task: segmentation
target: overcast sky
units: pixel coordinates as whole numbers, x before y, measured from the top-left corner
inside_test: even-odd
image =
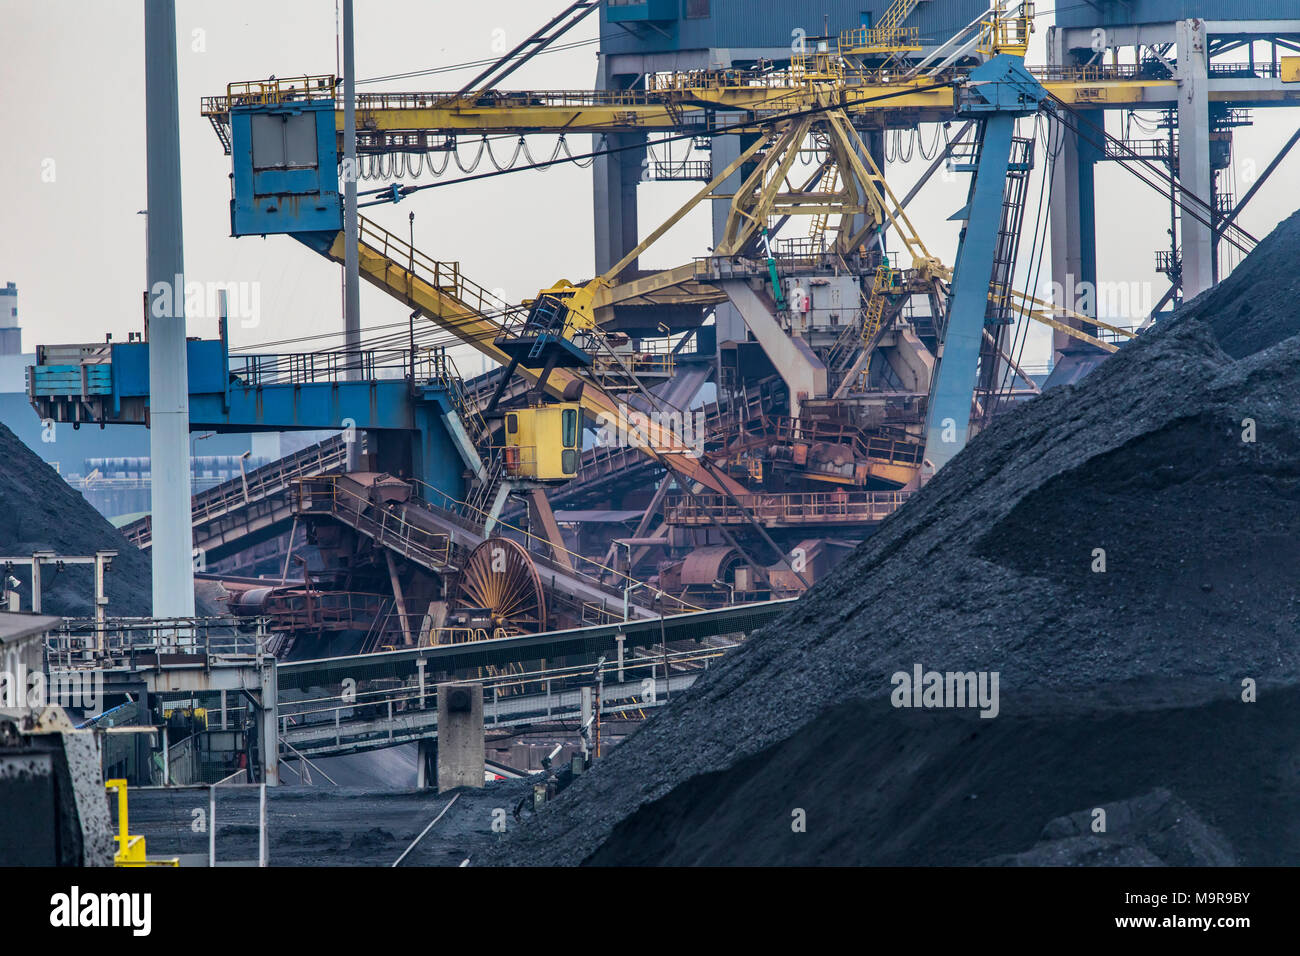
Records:
[[[0,122],[4,139],[0,160],[5,228],[0,236],[0,280],[17,282],[26,349],[43,342],[100,341],[108,331],[118,340],[141,327],[146,199],[142,4],[136,0],[0,0]],[[340,326],[340,269],[286,236],[230,238],[228,208],[230,162],[199,109],[200,96],[222,92],[230,81],[336,72],[336,20],[334,0],[228,0],[221,3],[177,2],[186,279],[257,284],[262,318],[258,328],[231,328],[232,344],[247,346]],[[590,170],[567,166],[427,191],[394,207],[377,207],[365,213],[404,237],[410,211],[415,211],[416,247],[436,258],[459,261],[466,275],[514,302],[563,277],[577,282],[593,274]],[[357,74],[364,78],[480,60],[516,43],[563,5],[557,0],[479,0],[469,2],[358,1]],[[1166,247],[1167,204],[1114,163],[1099,169],[1099,268],[1103,279],[1143,282],[1159,297],[1167,285],[1152,269],[1153,249]],[[952,263],[957,229],[946,218],[965,202],[966,177],[936,182],[911,206],[914,222],[933,252]],[[590,45],[539,57],[507,80],[510,88],[591,88],[596,71],[595,46]],[[1292,155],[1241,217],[1241,224],[1260,238],[1298,205],[1295,186],[1300,159]],[[1236,165],[1261,169],[1295,128],[1296,110],[1256,111],[1256,126],[1237,132]],[[645,267],[670,267],[704,253],[710,244],[707,210],[687,217],[642,260]],[[648,233],[699,186],[689,183],[641,186],[641,233]],[[407,309],[363,283],[363,325],[405,321]],[[472,73],[456,72],[360,87],[364,89],[452,90]],[[928,163],[916,157],[887,171],[899,195]],[[594,15],[566,37],[565,42],[596,37]],[[190,335],[215,336],[215,318],[192,320]],[[1047,330],[1043,330],[1027,363],[1046,362]],[[1043,16],[1029,62],[1042,63]],[[551,140],[539,137],[533,153],[549,155]],[[463,373],[479,371],[478,363],[462,362]]]

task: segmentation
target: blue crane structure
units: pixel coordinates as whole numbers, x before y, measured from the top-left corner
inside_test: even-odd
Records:
[[[416,381],[414,364],[401,379],[377,377],[378,365],[369,353],[335,353],[325,356],[230,356],[223,330],[222,339],[188,342],[192,428],[234,432],[353,428],[378,436],[380,468],[413,477],[457,499],[464,494],[466,473],[481,469],[446,380]],[[933,385],[926,455],[937,467],[964,446],[982,335],[989,310],[988,297],[1015,118],[1037,112],[1046,94],[1016,55],[1000,54],[972,72],[957,92],[957,116],[979,123],[978,148],[937,376]],[[285,234],[328,256],[343,227],[333,95],[329,98],[247,103],[231,109],[231,229],[234,236]],[[31,380],[31,399],[39,414],[53,421],[148,424],[148,341],[97,347],[42,347]],[[358,382],[342,373],[353,366],[370,372]]]

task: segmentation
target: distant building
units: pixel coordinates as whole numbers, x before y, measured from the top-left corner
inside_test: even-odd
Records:
[[[18,320],[17,297],[17,288],[15,283],[9,281],[4,288],[0,290],[0,355],[7,356],[22,354],[21,331]]]

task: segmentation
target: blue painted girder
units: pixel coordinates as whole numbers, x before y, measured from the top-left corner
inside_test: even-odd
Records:
[[[930,396],[924,457],[936,472],[963,448],[968,440],[970,417],[1002,211],[1016,118],[1034,112],[1047,94],[1016,56],[999,55],[971,73],[969,85],[959,93],[958,115],[977,118],[982,122],[977,163],[963,217],[967,220],[956,257],[945,332]]]

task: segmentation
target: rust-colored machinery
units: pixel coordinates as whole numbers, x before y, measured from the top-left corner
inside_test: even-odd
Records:
[[[460,571],[452,615],[453,620],[461,616],[468,622],[482,621],[494,631],[498,629],[511,634],[544,631],[547,623],[546,602],[542,581],[532,557],[516,542],[507,538],[487,539],[472,551]]]

